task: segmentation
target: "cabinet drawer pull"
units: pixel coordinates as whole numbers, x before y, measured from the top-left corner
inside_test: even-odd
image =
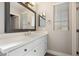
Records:
[[[27,50],[28,49],[24,49],[25,53]]]
[[[36,50],[33,51],[36,52]]]

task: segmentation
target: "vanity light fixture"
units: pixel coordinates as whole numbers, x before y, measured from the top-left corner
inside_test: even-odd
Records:
[[[44,12],[42,12],[42,16],[44,16],[45,18],[46,14],[45,12]]]
[[[44,12],[40,13],[40,17],[41,15],[44,19],[46,17],[46,13]]]
[[[27,6],[31,6],[31,7],[35,6],[35,2],[22,2]]]

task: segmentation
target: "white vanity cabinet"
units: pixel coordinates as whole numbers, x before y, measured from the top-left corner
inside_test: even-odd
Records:
[[[8,56],[44,56],[46,52],[47,48],[47,35],[42,35],[44,36],[39,37],[36,39],[30,42],[25,44],[25,45],[19,47],[13,50],[8,52],[7,55]],[[32,37],[32,39],[33,39],[33,38]]]

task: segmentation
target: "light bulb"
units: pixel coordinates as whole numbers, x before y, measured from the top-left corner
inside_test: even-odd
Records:
[[[35,5],[35,2],[30,2],[34,5]]]

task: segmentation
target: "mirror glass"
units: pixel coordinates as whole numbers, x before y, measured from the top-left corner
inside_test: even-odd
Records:
[[[31,29],[35,30],[35,25],[36,27],[35,22],[35,13],[22,5],[20,3],[14,2],[10,2],[10,31],[13,32],[24,30],[33,30]]]
[[[39,15],[39,26],[41,27],[45,27],[46,23],[46,17],[44,16]]]

